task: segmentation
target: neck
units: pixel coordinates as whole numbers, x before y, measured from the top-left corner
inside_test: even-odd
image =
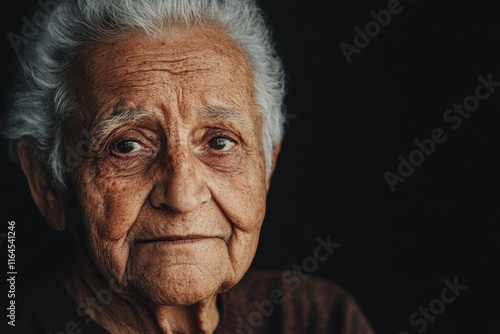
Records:
[[[216,304],[216,295],[189,306],[161,305],[153,305],[122,284],[115,282],[105,282],[96,275],[74,269],[64,277],[63,282],[66,289],[91,319],[111,333],[130,334],[142,333],[195,334],[210,334],[214,332],[219,320],[219,315]]]

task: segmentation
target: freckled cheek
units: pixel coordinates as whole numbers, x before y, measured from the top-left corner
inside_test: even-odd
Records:
[[[119,240],[125,237],[129,229],[135,222],[140,211],[148,197],[149,192],[147,191],[148,187],[144,182],[136,182],[132,183],[124,182],[112,182],[110,183],[102,182],[100,189],[96,190],[102,194],[100,197],[102,201],[102,211],[94,222],[96,231],[101,239],[112,240]]]
[[[226,214],[230,217],[236,228],[251,233],[256,233],[260,230],[262,222],[264,218],[266,207],[266,198],[265,183],[258,178],[254,178],[246,174],[241,180],[231,182],[226,186],[222,188],[225,193],[222,204],[227,210]],[[231,189],[231,191],[226,191],[223,189]],[[240,184],[236,188],[234,184]]]
[[[246,204],[243,214],[245,225],[241,228],[245,228],[250,231],[255,232],[260,231],[262,223],[264,218],[266,207],[265,202],[257,198],[252,199],[254,200],[249,199],[244,203],[241,204]]]

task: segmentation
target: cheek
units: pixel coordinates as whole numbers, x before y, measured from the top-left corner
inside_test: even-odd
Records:
[[[231,177],[221,178],[214,196],[219,205],[231,222],[233,230],[228,246],[229,255],[233,266],[237,271],[235,274],[239,277],[245,272],[253,259],[258,244],[259,236],[266,209],[266,193],[265,174],[264,167],[260,168],[257,160],[253,165],[257,168],[243,168],[240,173]],[[252,166],[251,163],[246,166]]]
[[[112,277],[122,277],[126,267],[129,250],[126,238],[130,229],[135,223],[137,216],[148,197],[148,184],[142,180],[127,181],[126,179],[119,180],[107,179],[94,179],[81,187],[82,218],[83,220],[82,233],[85,237],[83,249],[88,249],[88,254],[101,273],[110,279]]]
[[[263,174],[250,169],[248,170],[243,170],[236,175],[226,176],[220,178],[215,186],[217,190],[213,192],[214,200],[216,201],[233,224],[235,229],[247,233],[259,233],[264,217],[266,208],[266,186]]]
[[[93,238],[100,240],[116,241],[125,238],[128,231],[135,221],[139,212],[147,199],[149,193],[146,178],[130,180],[124,179],[105,179],[101,180],[97,179],[92,182],[87,184],[83,191],[85,195],[83,198],[84,215],[83,220],[87,225],[85,229],[91,234]]]
[[[239,187],[235,187],[234,190],[239,193],[233,195],[234,205],[233,203],[234,210],[241,217],[242,225],[238,227],[244,230],[259,232],[263,221],[266,209],[266,203],[267,191],[266,184],[265,165],[262,159],[261,160],[262,155],[258,155],[251,165],[254,168],[250,168],[242,179]]]

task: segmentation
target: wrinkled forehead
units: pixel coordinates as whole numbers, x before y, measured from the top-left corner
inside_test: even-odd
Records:
[[[179,27],[171,27],[160,35],[149,36],[144,33],[134,32],[127,33],[113,42],[102,42],[86,47],[80,58],[80,85],[86,104],[91,103],[93,111],[86,109],[85,122],[90,127],[101,119],[110,115],[117,105],[136,104],[130,107],[143,107],[152,101],[161,101],[170,104],[186,104],[186,110],[198,110],[210,108],[223,108],[247,114],[253,118],[257,119],[252,71],[246,55],[234,41],[222,30],[211,26],[196,26],[191,28]]]

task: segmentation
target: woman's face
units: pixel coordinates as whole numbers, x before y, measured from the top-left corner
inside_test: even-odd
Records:
[[[89,129],[89,153],[84,162],[70,172],[71,188],[76,195],[71,207],[67,224],[77,239],[77,248],[106,280],[117,280],[153,303],[165,305],[189,305],[227,289],[235,284],[247,270],[254,256],[264,215],[268,180],[266,175],[262,141],[262,121],[255,102],[251,68],[245,55],[223,32],[214,28],[174,28],[167,34],[153,38],[142,35],[130,35],[113,43],[103,43],[87,48],[82,59],[76,81],[84,108],[64,127],[68,144],[75,145],[83,138],[82,129]]]

